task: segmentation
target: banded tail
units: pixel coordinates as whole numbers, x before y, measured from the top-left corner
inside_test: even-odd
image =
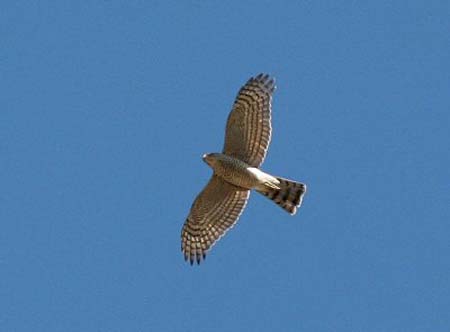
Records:
[[[276,177],[280,181],[279,185],[280,189],[276,189],[267,187],[262,191],[258,190],[258,192],[262,194],[272,200],[278,205],[292,215],[296,214],[297,208],[301,205],[303,197],[306,191],[306,186],[305,184],[282,178]]]

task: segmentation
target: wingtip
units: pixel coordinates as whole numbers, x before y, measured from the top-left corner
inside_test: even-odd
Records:
[[[276,88],[276,81],[274,77],[269,74],[265,73],[260,73],[254,77],[250,78],[249,82],[250,81],[254,80],[263,83],[263,84],[267,90],[268,89],[271,93],[272,91],[273,93]]]
[[[270,74],[266,73],[260,73],[253,78],[256,80],[260,80],[264,81],[270,78],[271,76]]]
[[[257,75],[253,78],[256,80],[260,80],[265,76],[263,75],[267,75],[267,74],[261,73]]]
[[[196,254],[192,254],[183,251],[185,261],[189,263],[191,266],[195,264],[193,263],[197,263],[197,265],[201,265],[199,264],[206,259],[206,253]]]

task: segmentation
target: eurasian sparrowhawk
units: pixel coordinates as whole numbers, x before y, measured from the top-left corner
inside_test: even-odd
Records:
[[[222,153],[212,153],[203,155],[203,160],[215,171],[209,182],[193,203],[190,213],[182,229],[181,239],[184,256],[191,264],[195,261],[200,262],[215,243],[222,236],[236,223],[246,204],[252,188],[266,196],[291,214],[295,214],[306,191],[306,186],[301,183],[270,175],[259,169],[266,155],[271,136],[271,105],[272,95],[275,89],[274,79],[265,74],[260,74],[250,79],[240,90],[237,96],[227,122],[224,147]]]

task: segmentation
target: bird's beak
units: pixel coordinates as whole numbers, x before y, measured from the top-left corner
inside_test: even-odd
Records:
[[[208,154],[204,154],[202,157],[203,161],[210,166],[211,166],[210,161],[211,163],[211,160]]]

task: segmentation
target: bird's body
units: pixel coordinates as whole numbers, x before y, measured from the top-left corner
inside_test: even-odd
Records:
[[[258,188],[263,189],[265,185],[278,188],[279,181],[274,177],[254,167],[252,167],[246,163],[236,158],[220,153],[213,153],[204,155],[205,162],[213,169],[215,174],[227,182],[235,186],[244,190],[256,189]]]
[[[236,223],[246,204],[252,189],[267,197],[291,214],[295,214],[302,201],[303,196],[306,191],[306,186],[302,183],[271,175],[261,170],[260,166],[264,160],[271,137],[271,103],[272,95],[275,89],[274,80],[267,75],[262,74],[250,79],[240,90],[227,121],[225,143],[222,153],[211,153],[203,156],[204,161],[213,169],[214,173],[208,184],[195,200],[182,230],[182,250],[187,261],[199,263],[216,241],[222,236]]]

